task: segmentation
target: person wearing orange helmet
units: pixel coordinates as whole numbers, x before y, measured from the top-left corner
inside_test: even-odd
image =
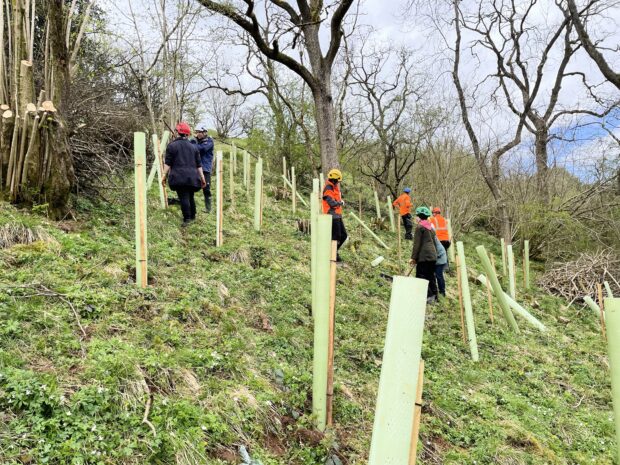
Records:
[[[341,171],[337,169],[333,169],[329,171],[322,195],[322,209],[324,214],[328,214],[332,216],[332,240],[337,242],[338,250],[344,243],[348,236],[342,218],[344,202],[342,198],[340,187],[340,183],[343,177]],[[337,262],[343,262],[338,252],[337,257]]]
[[[410,194],[411,190],[409,187],[405,187],[402,194],[393,202],[393,207],[399,207],[399,213],[402,219],[405,230],[405,239],[413,240],[412,230],[413,232],[413,222],[411,214],[412,204]]]
[[[183,228],[196,219],[196,207],[193,194],[207,185],[203,172],[199,150],[188,139],[191,132],[190,126],[183,121],[176,125],[176,137],[166,148],[164,169],[162,182],[164,186],[167,180],[171,190],[176,191],[180,201],[183,218]]]
[[[445,249],[446,251],[450,248],[451,242],[451,238],[449,234],[448,226],[447,221],[441,214],[441,209],[438,207],[433,207],[432,214],[431,223],[435,229],[436,235],[438,239]]]

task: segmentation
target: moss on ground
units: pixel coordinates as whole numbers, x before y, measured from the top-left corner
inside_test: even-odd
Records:
[[[96,204],[80,199],[77,222],[54,223],[0,203],[0,225],[21,224],[47,233],[41,241],[0,250],[0,462],[4,464],[238,464],[237,447],[244,444],[264,464],[323,464],[330,454],[338,454],[345,464],[366,464],[389,304],[390,282],[379,273],[396,274],[395,249],[386,253],[349,221],[350,246],[342,253],[348,264],[339,268],[335,363],[336,369],[335,430],[324,437],[313,432],[310,405],[312,353],[312,321],[310,315],[309,238],[296,231],[295,219],[309,214],[302,205],[297,216],[290,213],[290,201],[276,199],[268,188],[263,233],[253,232],[250,203],[240,187],[236,193],[236,209],[226,210],[224,247],[214,248],[214,217],[200,212],[196,223],[181,231],[178,207],[160,211],[155,189],[151,192],[149,214],[149,259],[151,287],[143,291],[134,286],[133,195],[131,188],[108,193],[109,202]],[[485,290],[471,283],[481,360],[474,364],[462,339],[454,278],[449,277],[449,298],[428,309],[423,351],[427,366],[419,464],[613,464],[614,445],[607,357],[593,314],[535,290],[517,295],[550,329],[543,335],[518,319],[523,334],[512,334],[496,306],[495,325],[489,322]],[[498,255],[498,244],[483,232],[464,236],[469,268],[481,270],[473,247],[482,243]],[[380,254],[388,259],[377,269],[370,267],[370,261]],[[382,230],[382,239],[395,245],[394,235]],[[148,404],[150,425],[142,421]]]

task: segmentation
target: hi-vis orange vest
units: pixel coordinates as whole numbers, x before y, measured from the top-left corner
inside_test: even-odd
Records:
[[[431,217],[431,222],[435,228],[436,234],[439,241],[448,241],[450,240],[447,223],[446,219],[439,214],[438,214]]]
[[[343,210],[342,209],[342,198],[339,183],[334,184],[331,180],[327,180],[324,187],[323,192],[322,201],[323,213],[332,215],[335,218],[341,218]]]
[[[408,193],[403,193],[393,202],[393,206],[399,206],[399,214],[402,216],[410,214],[412,206],[411,198]]]

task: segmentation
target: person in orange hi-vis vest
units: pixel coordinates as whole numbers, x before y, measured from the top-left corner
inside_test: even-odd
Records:
[[[337,242],[338,251],[348,237],[343,221],[342,216],[344,203],[340,188],[340,183],[342,180],[342,172],[336,168],[329,171],[322,195],[322,207],[324,214],[328,214],[332,216],[332,240]],[[338,252],[337,257],[337,262],[343,262]]]
[[[412,206],[412,202],[410,196],[411,189],[409,187],[405,187],[402,193],[393,203],[393,207],[399,207],[399,213],[402,219],[405,230],[405,239],[413,240],[412,232],[413,228],[413,223],[411,213]]]
[[[450,248],[451,244],[451,238],[449,234],[448,226],[447,221],[441,214],[441,208],[435,207],[432,212],[433,215],[431,219],[431,223],[435,229],[437,238],[444,247],[446,251]]]

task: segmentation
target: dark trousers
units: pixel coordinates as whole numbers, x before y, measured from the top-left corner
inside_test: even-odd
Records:
[[[449,260],[449,256],[447,253],[451,245],[451,241],[442,240],[444,241],[440,241],[446,251],[446,255],[448,262]],[[446,267],[449,268],[449,261]]]
[[[435,267],[435,275],[437,282],[439,293],[445,297],[446,291],[445,285],[444,270],[447,265],[448,264],[442,264],[440,265],[436,264]]]
[[[205,203],[205,207],[207,211],[211,211],[211,197],[212,197],[210,189],[211,185],[211,173],[203,170],[203,173],[206,181],[206,185],[202,190],[204,195]]]
[[[338,250],[346,240],[348,236],[344,223],[342,218],[332,218],[332,241],[337,241],[337,244]]]
[[[195,192],[193,188],[180,187],[177,188],[177,192],[181,206],[184,221],[194,220],[196,216],[196,207],[194,197]]]
[[[437,296],[438,291],[437,286],[435,271],[436,261],[430,261],[428,262],[418,262],[416,265],[416,277],[422,279],[429,281],[427,297],[432,297]]]
[[[411,214],[408,213],[408,214],[401,216],[405,230],[405,239],[413,239],[412,231],[413,229],[413,223]]]

